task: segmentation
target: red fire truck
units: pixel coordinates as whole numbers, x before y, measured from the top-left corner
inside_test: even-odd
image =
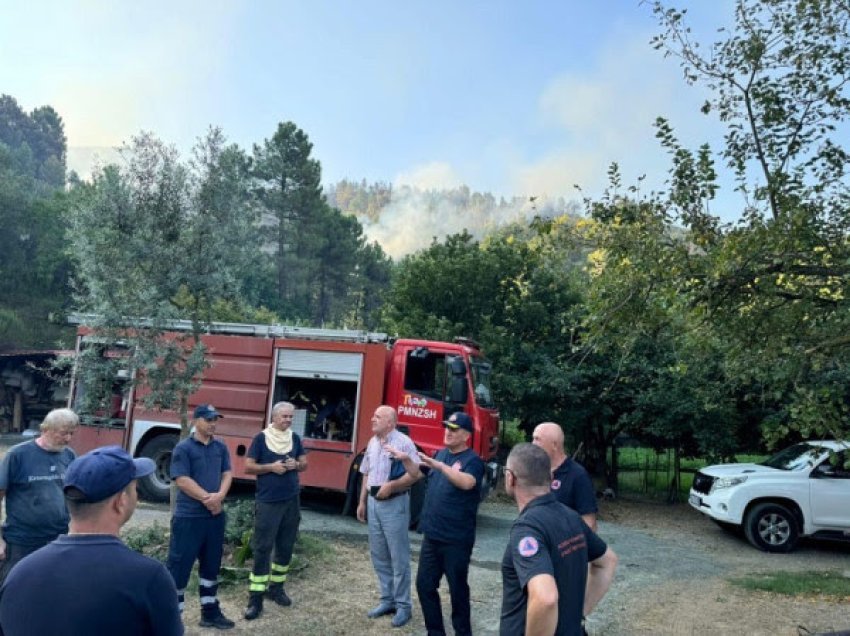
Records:
[[[212,403],[224,416],[217,425],[217,435],[229,446],[235,478],[249,480],[255,477],[245,474],[245,456],[253,437],[268,424],[272,405],[284,399],[297,406],[293,429],[300,435],[309,454],[309,469],[301,475],[302,485],[347,493],[347,509],[355,500],[359,486],[359,462],[371,434],[371,415],[380,404],[389,404],[398,412],[399,429],[407,433],[423,452],[432,453],[443,445],[442,421],[455,411],[465,411],[476,423],[471,445],[488,465],[484,496],[497,479],[499,420],[490,389],[491,366],[474,342],[458,337],[453,343],[407,339],[391,341],[386,334],[358,331],[225,323],[213,323],[203,339],[210,364],[199,388],[190,398],[190,410],[199,403]],[[127,379],[116,378],[111,413],[92,416],[81,414],[83,422],[72,443],[78,454],[106,444],[120,444],[135,456],[151,457],[158,467],[154,474],[140,481],[139,490],[148,500],[163,501],[169,498],[171,452],[179,438],[179,418],[176,412],[147,410]],[[79,325],[76,350],[102,343],[85,324],[85,315],[71,317]],[[72,379],[70,406],[76,407],[85,388]],[[175,331],[190,329],[189,321],[174,321],[169,327]]]

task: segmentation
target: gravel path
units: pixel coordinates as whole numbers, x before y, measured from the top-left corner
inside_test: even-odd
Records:
[[[847,549],[805,545],[792,555],[771,555],[756,551],[739,538],[726,534],[685,506],[676,507],[615,502],[602,510],[599,533],[620,556],[618,572],[610,592],[587,622],[589,633],[615,636],[641,634],[700,634],[713,632],[719,620],[715,613],[731,610],[723,595],[738,599],[736,590],[728,590],[724,579],[731,575],[782,568],[791,570],[833,567],[837,556],[846,557]],[[515,506],[503,501],[490,501],[482,505],[479,515],[477,536],[470,571],[475,634],[498,635],[498,620],[502,591],[500,565],[510,527],[517,513]],[[332,538],[339,537],[366,546],[367,526],[337,513],[336,506],[308,500],[303,511],[302,530]],[[141,504],[132,521],[134,525],[155,522],[168,523],[168,513],[166,507]],[[421,535],[411,533],[415,569]],[[739,612],[754,610],[757,604],[751,598]],[[769,631],[760,632],[756,629],[727,633],[781,633]],[[776,608],[768,604],[764,611],[776,615]],[[760,624],[761,619],[755,615],[752,620]],[[369,586],[374,582],[367,576]]]

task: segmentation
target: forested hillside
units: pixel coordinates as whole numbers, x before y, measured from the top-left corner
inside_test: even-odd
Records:
[[[49,321],[51,314],[60,314],[68,305],[70,297],[69,277],[71,266],[64,238],[68,200],[64,192],[66,143],[63,120],[50,106],[42,106],[27,114],[12,97],[3,94],[0,98],[0,348],[25,347],[51,347],[63,331],[62,327]]]

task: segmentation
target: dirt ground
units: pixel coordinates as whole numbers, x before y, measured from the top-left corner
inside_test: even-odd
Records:
[[[825,570],[839,571],[850,577],[850,544],[805,542],[792,554],[768,554],[754,549],[742,538],[723,531],[708,519],[684,504],[673,505],[618,500],[603,504],[601,519],[648,535],[674,548],[683,549],[694,556],[693,577],[678,577],[620,595],[615,587],[600,610],[614,618],[590,633],[634,635],[679,635],[728,634],[776,636],[783,635],[796,636],[800,625],[814,633],[850,629],[850,581],[848,577],[847,597],[840,601],[815,597],[796,598],[775,594],[748,591],[731,585],[727,579],[755,573],[780,571]],[[620,571],[640,568],[640,555],[621,554]],[[716,572],[707,576],[700,573],[702,558],[716,566]]]
[[[619,500],[602,504],[600,533],[620,555],[619,571],[613,589],[589,621],[590,634],[621,635],[695,635],[722,634],[795,636],[799,625],[816,632],[850,628],[850,583],[848,578],[848,597],[842,602],[817,597],[800,599],[734,588],[726,579],[739,575],[780,570],[826,569],[850,572],[850,547],[842,544],[805,544],[791,555],[772,555],[757,551],[741,539],[724,532],[684,504],[675,506]],[[222,598],[225,613],[238,621],[234,633],[271,633],[383,635],[424,633],[424,624],[414,597],[414,619],[405,629],[393,630],[388,617],[371,621],[364,614],[376,601],[376,586],[365,541],[352,537],[332,539],[334,555],[328,565],[310,566],[287,585],[295,605],[288,609],[268,604],[263,617],[251,623],[240,620],[246,598],[244,589],[223,591]],[[497,570],[491,565],[472,575],[473,613],[488,613],[486,627],[476,633],[496,633],[500,595]],[[196,627],[198,618],[197,602],[188,595],[185,622],[188,634],[205,634],[211,631]],[[662,555],[660,559],[643,550],[649,544]],[[665,579],[665,558],[673,575]],[[444,601],[444,616],[448,619],[451,610]]]

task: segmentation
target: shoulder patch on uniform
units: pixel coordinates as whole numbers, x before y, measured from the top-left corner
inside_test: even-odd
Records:
[[[534,556],[539,551],[539,545],[537,539],[531,536],[521,538],[518,544],[518,551],[521,556],[526,557]]]
[[[556,490],[560,489],[561,485],[561,481],[557,479],[554,479],[551,483],[551,488],[552,490]]]

